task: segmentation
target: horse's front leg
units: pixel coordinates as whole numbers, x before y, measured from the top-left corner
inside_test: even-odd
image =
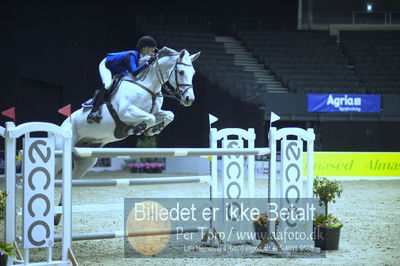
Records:
[[[155,114],[156,121],[154,126],[147,129],[144,133],[147,136],[152,136],[158,134],[170,123],[174,120],[174,115],[171,111],[167,111],[163,110],[160,109],[158,113]]]
[[[154,126],[156,122],[156,120],[155,116],[149,113],[144,111],[133,105],[126,109],[126,111],[121,113],[120,119],[126,123],[130,125],[136,126],[144,122],[145,124],[145,128],[142,132],[138,133],[140,134],[149,128]]]

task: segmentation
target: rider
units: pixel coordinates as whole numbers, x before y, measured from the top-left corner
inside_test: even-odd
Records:
[[[99,70],[103,85],[101,89],[96,91],[91,110],[87,118],[87,123],[92,123],[94,122],[99,123],[102,117],[101,112],[101,108],[105,94],[112,89],[114,82],[113,83],[114,78],[122,77],[130,73],[135,76],[142,70],[146,68],[156,60],[155,51],[157,44],[154,38],[147,36],[143,36],[138,41],[136,46],[137,50],[132,50],[114,53],[108,53],[106,57],[101,62],[99,65]],[[147,62],[139,66],[139,59],[145,56],[151,56]]]

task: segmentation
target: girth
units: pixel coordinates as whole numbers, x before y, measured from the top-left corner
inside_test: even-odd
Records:
[[[119,139],[122,139],[128,137],[130,129],[131,130],[133,130],[133,134],[137,134],[145,130],[147,125],[144,121],[135,126],[129,125],[124,122],[120,119],[118,114],[113,106],[111,102],[110,97],[109,99],[105,101],[107,107],[116,124],[116,127],[114,132],[114,136]],[[133,80],[119,79],[116,87],[119,87],[121,81],[128,81],[138,86],[146,91],[151,95],[152,99],[152,105],[149,113],[152,113],[154,109],[157,97],[162,97],[162,96],[161,92],[157,93],[155,93],[143,85]]]
[[[149,112],[151,114],[154,110],[155,105],[157,97],[162,97],[162,95],[161,91],[157,93],[155,93],[148,88],[143,85],[142,84],[138,82],[133,80],[129,80],[123,79],[123,81],[127,81],[132,83],[138,86],[149,93],[151,95],[152,99],[152,103],[151,108]]]
[[[116,126],[115,130],[114,131],[114,136],[119,139],[123,139],[129,136],[129,132],[132,128],[134,135],[146,129],[146,124],[144,121],[139,124],[136,126],[129,125],[122,121],[119,117],[116,111],[111,102],[109,100],[105,102],[108,109],[115,122]]]

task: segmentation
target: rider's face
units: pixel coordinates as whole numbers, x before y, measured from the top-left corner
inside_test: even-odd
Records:
[[[145,47],[143,48],[142,49],[141,55],[142,54],[144,56],[149,56],[153,55],[155,51],[155,47]]]

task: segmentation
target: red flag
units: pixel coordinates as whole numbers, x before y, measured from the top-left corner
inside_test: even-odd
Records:
[[[63,107],[58,110],[58,113],[62,114],[68,117],[71,116],[71,104],[67,104],[69,105]]]
[[[6,110],[1,113],[2,115],[13,119],[15,124],[15,107],[11,107],[13,108],[10,108]]]

